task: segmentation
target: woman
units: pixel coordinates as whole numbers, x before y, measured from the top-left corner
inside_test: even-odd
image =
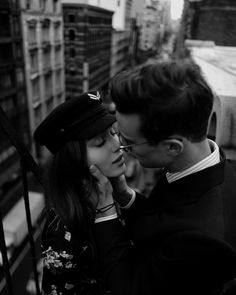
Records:
[[[92,231],[94,219],[107,210],[112,210],[115,206],[112,197],[107,198],[109,202],[106,207],[100,208],[98,198],[98,183],[89,170],[90,165],[96,165],[106,177],[114,177],[122,175],[125,171],[125,165],[118,138],[114,129],[115,117],[107,112],[101,101],[100,94],[96,92],[90,92],[65,102],[52,111],[44,121],[39,125],[34,134],[35,142],[45,146],[53,155],[48,173],[47,208],[47,217],[42,236],[42,253],[44,265],[42,286],[43,294],[109,294],[103,289],[97,268],[96,253]]]

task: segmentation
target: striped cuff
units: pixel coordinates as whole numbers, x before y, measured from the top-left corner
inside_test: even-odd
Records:
[[[115,214],[109,215],[110,216],[100,217],[95,219],[95,223],[103,222],[106,221],[118,218],[118,216],[116,212]]]
[[[136,198],[136,193],[133,189],[132,191],[133,193],[131,199],[127,205],[122,207],[122,206],[119,205],[120,208],[123,209],[129,209],[135,200]]]

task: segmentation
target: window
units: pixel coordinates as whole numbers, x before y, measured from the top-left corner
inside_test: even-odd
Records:
[[[42,23],[42,41],[45,42],[49,42],[50,40],[50,23],[51,23],[50,19],[47,18],[43,20]]]
[[[43,51],[43,67],[46,68],[50,67],[51,65],[51,52],[50,47],[46,49]]]
[[[69,73],[71,76],[75,76],[76,74],[76,70],[75,69],[71,69],[70,71],[69,69]]]
[[[53,12],[57,13],[58,11],[57,12],[58,8],[58,0],[53,0]]]
[[[76,53],[74,48],[70,48],[70,57],[73,58],[75,57]]]
[[[26,98],[25,93],[19,92],[17,95],[17,105],[21,106],[19,105],[25,105],[26,103]]]
[[[15,55],[17,59],[23,58],[22,57],[22,51],[21,44],[19,43],[15,43]]]
[[[42,10],[46,9],[45,8],[45,0],[39,0],[39,8]]]
[[[73,14],[69,14],[68,18],[70,23],[74,23],[75,21],[75,15]]]
[[[4,64],[5,63],[9,61],[12,57],[12,45],[10,43],[8,44],[1,43],[0,50],[0,63]]]
[[[49,114],[53,109],[53,104],[54,100],[53,102],[53,97],[49,99],[48,100],[46,104],[47,106],[47,114]]]
[[[57,103],[58,105],[62,103],[62,94],[59,94],[57,97]]]
[[[13,17],[12,19],[13,25],[13,31],[15,36],[18,36],[20,33],[20,23],[18,18],[17,17]]]
[[[47,7],[47,2],[46,4],[47,0],[42,0],[42,4],[41,2],[42,7],[41,5],[42,10],[46,11]]]
[[[45,93],[46,97],[50,97],[52,94],[52,76],[50,72],[48,75],[47,73],[44,77],[44,79]]]
[[[16,0],[12,0],[12,4],[13,8],[17,9],[18,7],[18,1]]]
[[[28,40],[29,44],[33,44],[36,43],[36,22],[32,23],[34,22],[30,23],[29,22],[28,31]]]
[[[55,64],[57,65],[61,64],[61,46],[57,46],[55,50]]]
[[[37,50],[33,50],[32,52],[31,50],[30,57],[30,62],[31,72],[35,72],[38,71],[38,54]]]
[[[71,29],[69,31],[69,38],[71,41],[75,40],[75,30]]]
[[[37,106],[37,108],[35,108],[34,112],[35,126],[36,127],[41,123],[42,119],[42,115],[41,106],[39,106],[41,105]]]
[[[54,40],[56,41],[60,41],[61,24],[61,23],[60,21],[56,21],[54,24]]]
[[[31,9],[31,0],[26,0],[26,9]]]
[[[21,85],[22,84],[24,83],[24,73],[22,69],[23,68],[17,68],[16,71],[16,76],[17,84]]]
[[[45,27],[43,28],[42,37],[42,41],[48,43],[49,41],[49,27]]]
[[[39,82],[39,78],[36,78],[32,80],[32,94],[33,102],[35,102],[39,100],[40,94]]]
[[[62,84],[61,77],[61,70],[57,70],[59,71],[56,71],[56,87],[58,93],[61,89]]]
[[[0,12],[0,28],[1,28],[0,32],[0,36],[4,36],[3,37],[11,35],[10,34],[10,28],[9,15],[6,13]]]
[[[1,73],[0,76],[0,90],[8,89],[9,88],[13,87],[13,77],[12,73],[8,73],[10,72],[6,73]]]
[[[1,106],[5,113],[6,111],[6,113],[12,111],[14,108],[14,98],[12,97],[7,97],[6,99],[5,97],[3,101],[1,101]]]

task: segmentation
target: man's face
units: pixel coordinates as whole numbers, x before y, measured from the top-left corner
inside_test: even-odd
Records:
[[[167,161],[169,160],[165,154],[165,150],[161,143],[154,145],[147,142],[148,141],[142,134],[140,130],[141,122],[140,118],[138,114],[124,114],[117,111],[116,115],[118,126],[119,131],[121,135],[125,140],[129,144],[138,144],[134,146],[133,145],[131,153],[135,158],[137,158],[140,163],[143,167],[152,168],[161,168],[167,165]]]

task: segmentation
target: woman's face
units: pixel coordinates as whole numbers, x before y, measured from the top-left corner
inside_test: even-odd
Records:
[[[86,145],[87,149],[87,155],[89,167],[92,164],[97,166],[106,177],[116,177],[122,175],[125,171],[126,168],[123,156],[123,152],[119,149],[120,145],[116,131],[114,126],[107,129],[102,133],[91,139],[87,141]]]

